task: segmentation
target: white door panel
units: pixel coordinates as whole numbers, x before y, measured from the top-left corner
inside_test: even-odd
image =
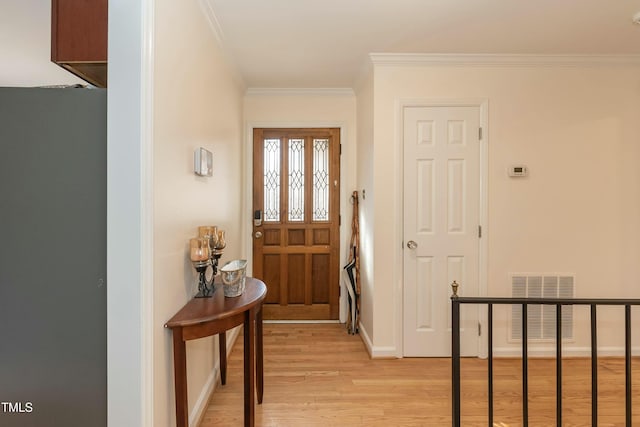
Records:
[[[479,279],[479,240],[478,236],[480,180],[479,169],[480,150],[479,143],[479,107],[404,107],[404,242],[414,241],[418,246],[413,250],[404,245],[404,355],[419,357],[442,357],[451,355],[450,285],[454,280],[460,284],[459,295],[477,295]],[[478,355],[477,321],[477,309],[469,305],[462,312],[461,349],[464,356]]]

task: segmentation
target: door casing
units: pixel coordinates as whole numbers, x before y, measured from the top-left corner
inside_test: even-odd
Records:
[[[396,156],[397,162],[395,176],[398,194],[404,194],[404,179],[403,158],[404,140],[403,110],[408,107],[446,107],[467,106],[478,107],[480,114],[480,126],[482,130],[482,137],[480,141],[480,158],[479,179],[480,191],[479,222],[482,229],[482,237],[479,243],[479,275],[478,296],[487,296],[487,255],[489,230],[488,225],[488,145],[489,141],[488,114],[489,103],[488,99],[401,99],[396,102]],[[398,297],[395,298],[396,314],[395,322],[396,326],[396,357],[403,358],[403,325],[404,309],[403,305],[404,281],[404,271],[400,267],[393,283],[398,283]],[[479,309],[478,317],[482,332],[478,344],[478,356],[483,358],[487,356],[487,345],[486,340],[487,320],[486,310]],[[403,245],[403,226],[402,221],[396,221],[396,227],[394,231],[398,241],[397,249],[395,255],[395,262],[403,266],[403,258],[405,253]],[[396,207],[396,218],[403,218],[403,203],[399,203]]]

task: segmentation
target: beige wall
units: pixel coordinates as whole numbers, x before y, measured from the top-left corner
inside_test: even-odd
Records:
[[[242,99],[244,88],[226,62],[196,0],[181,2],[162,0],[155,3],[154,136],[154,344],[154,425],[161,426],[175,425],[173,362],[170,331],[164,329],[163,324],[197,292],[196,276],[187,254],[188,239],[197,235],[197,225],[215,224],[227,231],[227,246],[221,263],[241,256],[240,221],[242,182]],[[217,337],[187,342],[189,411],[193,415],[197,399],[206,397],[217,372]],[[193,154],[197,147],[203,147],[213,152],[213,178],[197,177],[193,172]]]
[[[352,192],[357,189],[355,160],[356,152],[356,98],[351,90],[334,89],[318,90],[266,90],[254,89],[248,91],[244,101],[245,139],[247,146],[245,159],[247,170],[245,194],[246,242],[246,254],[251,253],[251,179],[252,129],[262,127],[341,127],[342,154],[341,159],[341,183],[340,210],[342,217],[341,236],[340,265],[346,263],[346,253],[351,231],[352,208],[349,199]],[[340,316],[344,320],[345,313],[343,308]],[[343,299],[347,293],[342,292]]]
[[[489,104],[488,226],[488,295],[510,296],[508,273],[512,272],[571,273],[576,274],[576,297],[640,297],[637,279],[640,272],[640,174],[636,165],[640,155],[640,73],[638,67],[577,65],[572,67],[512,66],[375,66],[374,141],[373,160],[375,195],[375,266],[396,259],[392,265],[401,265],[402,253],[394,243],[402,240],[397,224],[401,222],[401,171],[396,102],[403,99],[426,100],[487,99]],[[400,306],[387,303],[397,299],[402,291],[402,272],[400,268],[375,268],[374,347],[395,347],[400,345]],[[512,347],[507,341],[507,313],[501,310],[496,316],[495,345],[506,354]],[[576,341],[568,345],[578,350],[588,347],[588,329],[584,324],[586,313],[578,311]],[[620,330],[602,329],[599,345],[612,348],[622,346]],[[507,176],[507,166],[516,163],[527,164],[531,173],[527,179],[514,179]],[[601,325],[608,327],[620,316],[601,317]],[[392,200],[396,209],[384,208]]]
[[[357,104],[357,118],[358,132],[356,165],[357,175],[357,187],[360,198],[359,206],[360,216],[359,220],[360,234],[360,277],[361,281],[360,320],[361,324],[360,331],[368,347],[372,345],[374,338],[374,270],[373,266],[374,252],[374,191],[373,179],[374,173],[373,162],[374,134],[373,109],[374,103],[373,70],[369,69],[361,78],[356,86]]]

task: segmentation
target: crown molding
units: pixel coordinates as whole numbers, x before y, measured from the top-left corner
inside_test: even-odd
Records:
[[[210,0],[198,0],[199,5],[202,12],[214,37],[216,43],[232,74],[235,81],[240,87],[245,88],[246,84],[244,77],[240,71],[235,60],[227,48],[224,39],[224,34],[218,20],[211,2]]]
[[[245,95],[248,96],[356,96],[352,88],[251,88],[251,87],[246,90]]]
[[[218,44],[222,47],[224,43],[224,34],[222,30],[212,5],[210,1],[206,0],[199,0],[200,7],[204,14]]]
[[[400,53],[372,53],[368,55],[373,65],[390,66],[458,66],[462,65],[489,66],[558,66],[562,67],[583,66],[640,66],[640,55],[636,54],[622,55],[546,55],[524,54],[422,54]]]

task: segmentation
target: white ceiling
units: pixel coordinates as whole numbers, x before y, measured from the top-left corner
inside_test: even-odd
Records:
[[[528,54],[640,54],[640,26],[632,23],[632,16],[640,11],[640,0],[314,0],[198,0],[205,6],[225,49],[250,87],[330,88],[351,86],[367,61],[369,53],[475,53]],[[78,79],[50,62],[50,0],[2,1],[0,15],[0,86],[76,83]]]
[[[633,16],[640,11],[640,0],[318,0],[203,0],[224,48],[236,65],[249,87],[295,88],[350,87],[365,65],[370,53],[416,53],[577,55],[619,55],[640,54],[640,26],[632,22]]]

